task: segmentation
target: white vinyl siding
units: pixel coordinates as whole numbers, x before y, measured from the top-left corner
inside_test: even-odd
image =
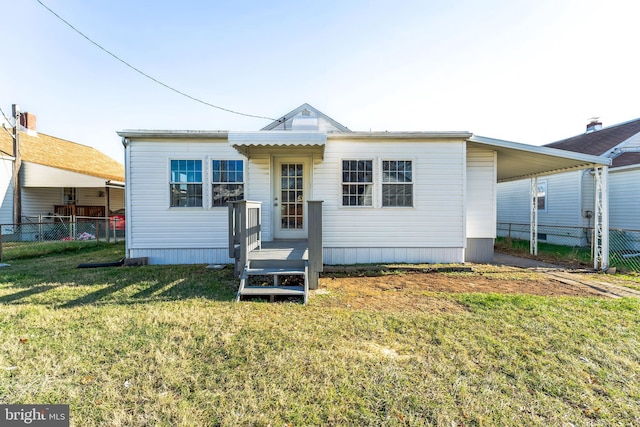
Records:
[[[164,263],[179,263],[178,258],[183,259],[184,251],[165,251],[165,249],[181,249],[210,251],[214,248],[226,248],[228,237],[228,210],[216,208],[170,208],[168,201],[169,170],[168,159],[179,158],[201,159],[204,167],[212,158],[243,159],[225,140],[204,142],[157,140],[137,140],[130,145],[128,163],[135,167],[128,167],[127,184],[129,195],[127,199],[130,204],[127,206],[128,238],[131,254],[140,253],[140,249],[152,249],[175,255],[161,261]],[[209,191],[203,194],[203,206],[210,206]],[[210,176],[204,171],[208,183]],[[187,258],[194,262],[199,258]],[[160,262],[160,260],[150,260],[150,262]]]
[[[466,141],[417,141],[395,140],[363,141],[331,138],[327,142],[323,157],[314,154],[309,197],[313,200],[323,200],[323,236],[325,264],[364,262],[463,262],[466,241],[465,230]],[[203,159],[203,165],[209,165],[213,159],[245,159],[245,165],[245,199],[262,202],[262,240],[273,240],[273,167],[278,155],[294,156],[287,150],[270,150],[263,148],[252,151],[250,159],[242,157],[225,140],[203,141],[134,140],[128,148],[128,170],[127,181],[128,189],[128,256],[148,256],[150,262],[163,264],[188,263],[230,262],[226,248],[228,236],[228,210],[210,207],[211,187],[203,195],[205,208],[170,209],[167,202],[168,159],[179,158]],[[413,207],[381,207],[382,191],[381,176],[376,189],[377,208],[342,207],[342,181],[341,160],[346,159],[363,159],[363,153],[373,153],[374,170],[381,168],[383,160],[400,160],[402,153],[409,153],[412,164]],[[486,174],[478,178],[487,180],[483,185],[488,192],[495,182]],[[203,180],[211,183],[211,171],[205,170]],[[306,156],[301,149],[300,156]]]
[[[50,188],[38,188],[28,187],[22,189],[22,208],[23,216],[35,217],[41,215],[49,215],[54,213],[54,205],[62,205],[63,196],[62,195],[63,189],[54,187]]]
[[[13,224],[13,185],[12,178],[13,160],[0,157],[0,162],[2,162],[0,169],[0,224]]]
[[[465,141],[422,141],[418,142],[396,141],[382,141],[368,142],[331,139],[327,144],[323,160],[314,164],[314,199],[323,201],[323,242],[325,248],[379,248],[381,252],[388,248],[462,248],[464,244],[464,171]],[[417,171],[414,177],[414,208],[361,209],[342,206],[342,183],[340,165],[343,159],[362,158],[362,153],[375,153],[376,160],[397,158],[398,153],[410,153],[414,159],[413,169]]]
[[[632,169],[622,170],[610,169],[608,182],[609,190],[609,222],[610,228],[617,228],[633,230],[640,230],[640,169]]]
[[[546,181],[546,211],[538,211],[538,224],[542,225],[563,226],[582,226],[582,181],[583,171],[574,171],[548,176],[540,177],[539,180]],[[505,223],[530,224],[530,179],[516,181],[498,184],[498,222]],[[585,179],[593,179],[587,172]]]
[[[125,193],[124,189],[118,188],[109,188],[109,207],[111,211],[119,210],[120,209],[125,208],[124,197],[124,193]]]
[[[467,150],[467,167],[466,214],[466,234],[468,238],[495,238],[496,228],[496,166],[497,160],[495,152],[490,150],[474,149],[472,148]]]

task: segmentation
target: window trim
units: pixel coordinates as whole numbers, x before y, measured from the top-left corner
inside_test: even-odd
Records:
[[[167,201],[168,205],[168,209],[190,210],[201,210],[205,208],[206,194],[204,186],[204,180],[207,175],[206,167],[206,163],[202,158],[188,157],[169,157],[167,165],[168,181],[167,189],[168,193]],[[171,189],[174,184],[178,184],[201,185],[201,204],[198,206],[172,206],[172,198]],[[189,182],[173,181],[172,161],[182,161],[180,160],[191,161],[199,161],[201,164],[201,176],[202,180],[199,182]]]
[[[338,204],[339,208],[348,209],[371,209],[376,208],[377,200],[376,178],[377,172],[377,161],[375,157],[343,157],[339,159],[339,167],[337,168],[338,176],[338,192],[339,202]],[[343,185],[345,185],[345,181],[343,179],[343,161],[370,161],[372,169],[372,179],[370,185],[372,186],[371,203],[370,205],[344,205],[343,200],[344,196],[343,191]],[[368,184],[367,182],[362,184]]]
[[[216,161],[233,161],[242,163],[242,172],[243,182],[226,182],[226,184],[243,184],[243,198],[239,200],[246,200],[247,180],[247,163],[244,158],[238,158],[218,157],[208,156],[208,164],[210,167],[209,181],[210,201],[208,204],[208,209],[227,209],[228,207],[226,204],[222,206],[214,206],[214,192],[213,188],[214,184],[224,182],[213,182],[214,175],[213,162]]]
[[[541,180],[537,181],[538,192],[538,196],[537,199],[539,203],[540,198],[539,194],[540,194],[539,188],[544,188],[543,195],[544,193],[544,206],[542,209],[538,207],[537,208],[538,212],[542,212],[546,213],[548,210],[548,181],[546,180]]]
[[[380,204],[379,208],[384,209],[411,209],[415,208],[416,201],[415,198],[415,189],[416,179],[415,174],[416,170],[415,165],[416,164],[415,159],[403,157],[402,158],[384,157],[379,157],[379,169],[380,187],[379,191],[380,195]],[[385,183],[383,180],[384,169],[383,165],[385,161],[394,162],[398,162],[402,161],[407,162],[411,162],[411,175],[412,179],[410,183]],[[383,192],[384,185],[411,185],[411,198],[412,204],[409,206],[385,206]]]
[[[345,156],[338,159],[339,164],[337,169],[338,209],[399,209],[403,210],[412,209],[416,209],[417,162],[415,157],[409,157],[377,156],[369,157]],[[343,205],[343,199],[342,186],[344,185],[343,176],[343,170],[342,166],[344,161],[372,161],[372,203],[373,204],[364,206],[350,205]],[[412,166],[412,182],[405,185],[411,185],[412,206],[383,206],[383,170],[383,161],[404,161],[411,162]]]

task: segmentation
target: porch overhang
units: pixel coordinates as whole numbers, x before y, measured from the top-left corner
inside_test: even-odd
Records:
[[[546,147],[534,146],[513,142],[483,137],[474,135],[467,140],[469,146],[492,149],[497,152],[497,182],[505,182],[542,176],[571,171],[611,165],[611,159],[604,157],[584,154]]]
[[[272,149],[276,150],[285,149],[295,149],[296,151],[314,154],[316,154],[323,158],[325,149],[327,137],[327,132],[294,131],[259,131],[255,132],[229,132],[228,137],[229,144],[241,154],[250,159],[252,153]]]

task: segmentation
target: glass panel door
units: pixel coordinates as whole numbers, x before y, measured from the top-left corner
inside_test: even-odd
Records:
[[[304,171],[303,164],[299,163],[283,163],[281,166],[281,204],[280,211],[281,227],[283,230],[294,229],[303,229],[304,202]]]
[[[275,204],[276,216],[276,238],[302,238],[306,237],[306,224],[305,212],[306,190],[305,162],[293,161],[281,161],[276,165],[278,174],[277,181],[277,187]]]

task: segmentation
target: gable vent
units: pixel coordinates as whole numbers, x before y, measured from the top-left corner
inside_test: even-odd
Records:
[[[292,119],[291,130],[296,131],[318,131],[319,127],[319,122],[318,117],[312,115],[311,111],[305,108],[305,109]]]

